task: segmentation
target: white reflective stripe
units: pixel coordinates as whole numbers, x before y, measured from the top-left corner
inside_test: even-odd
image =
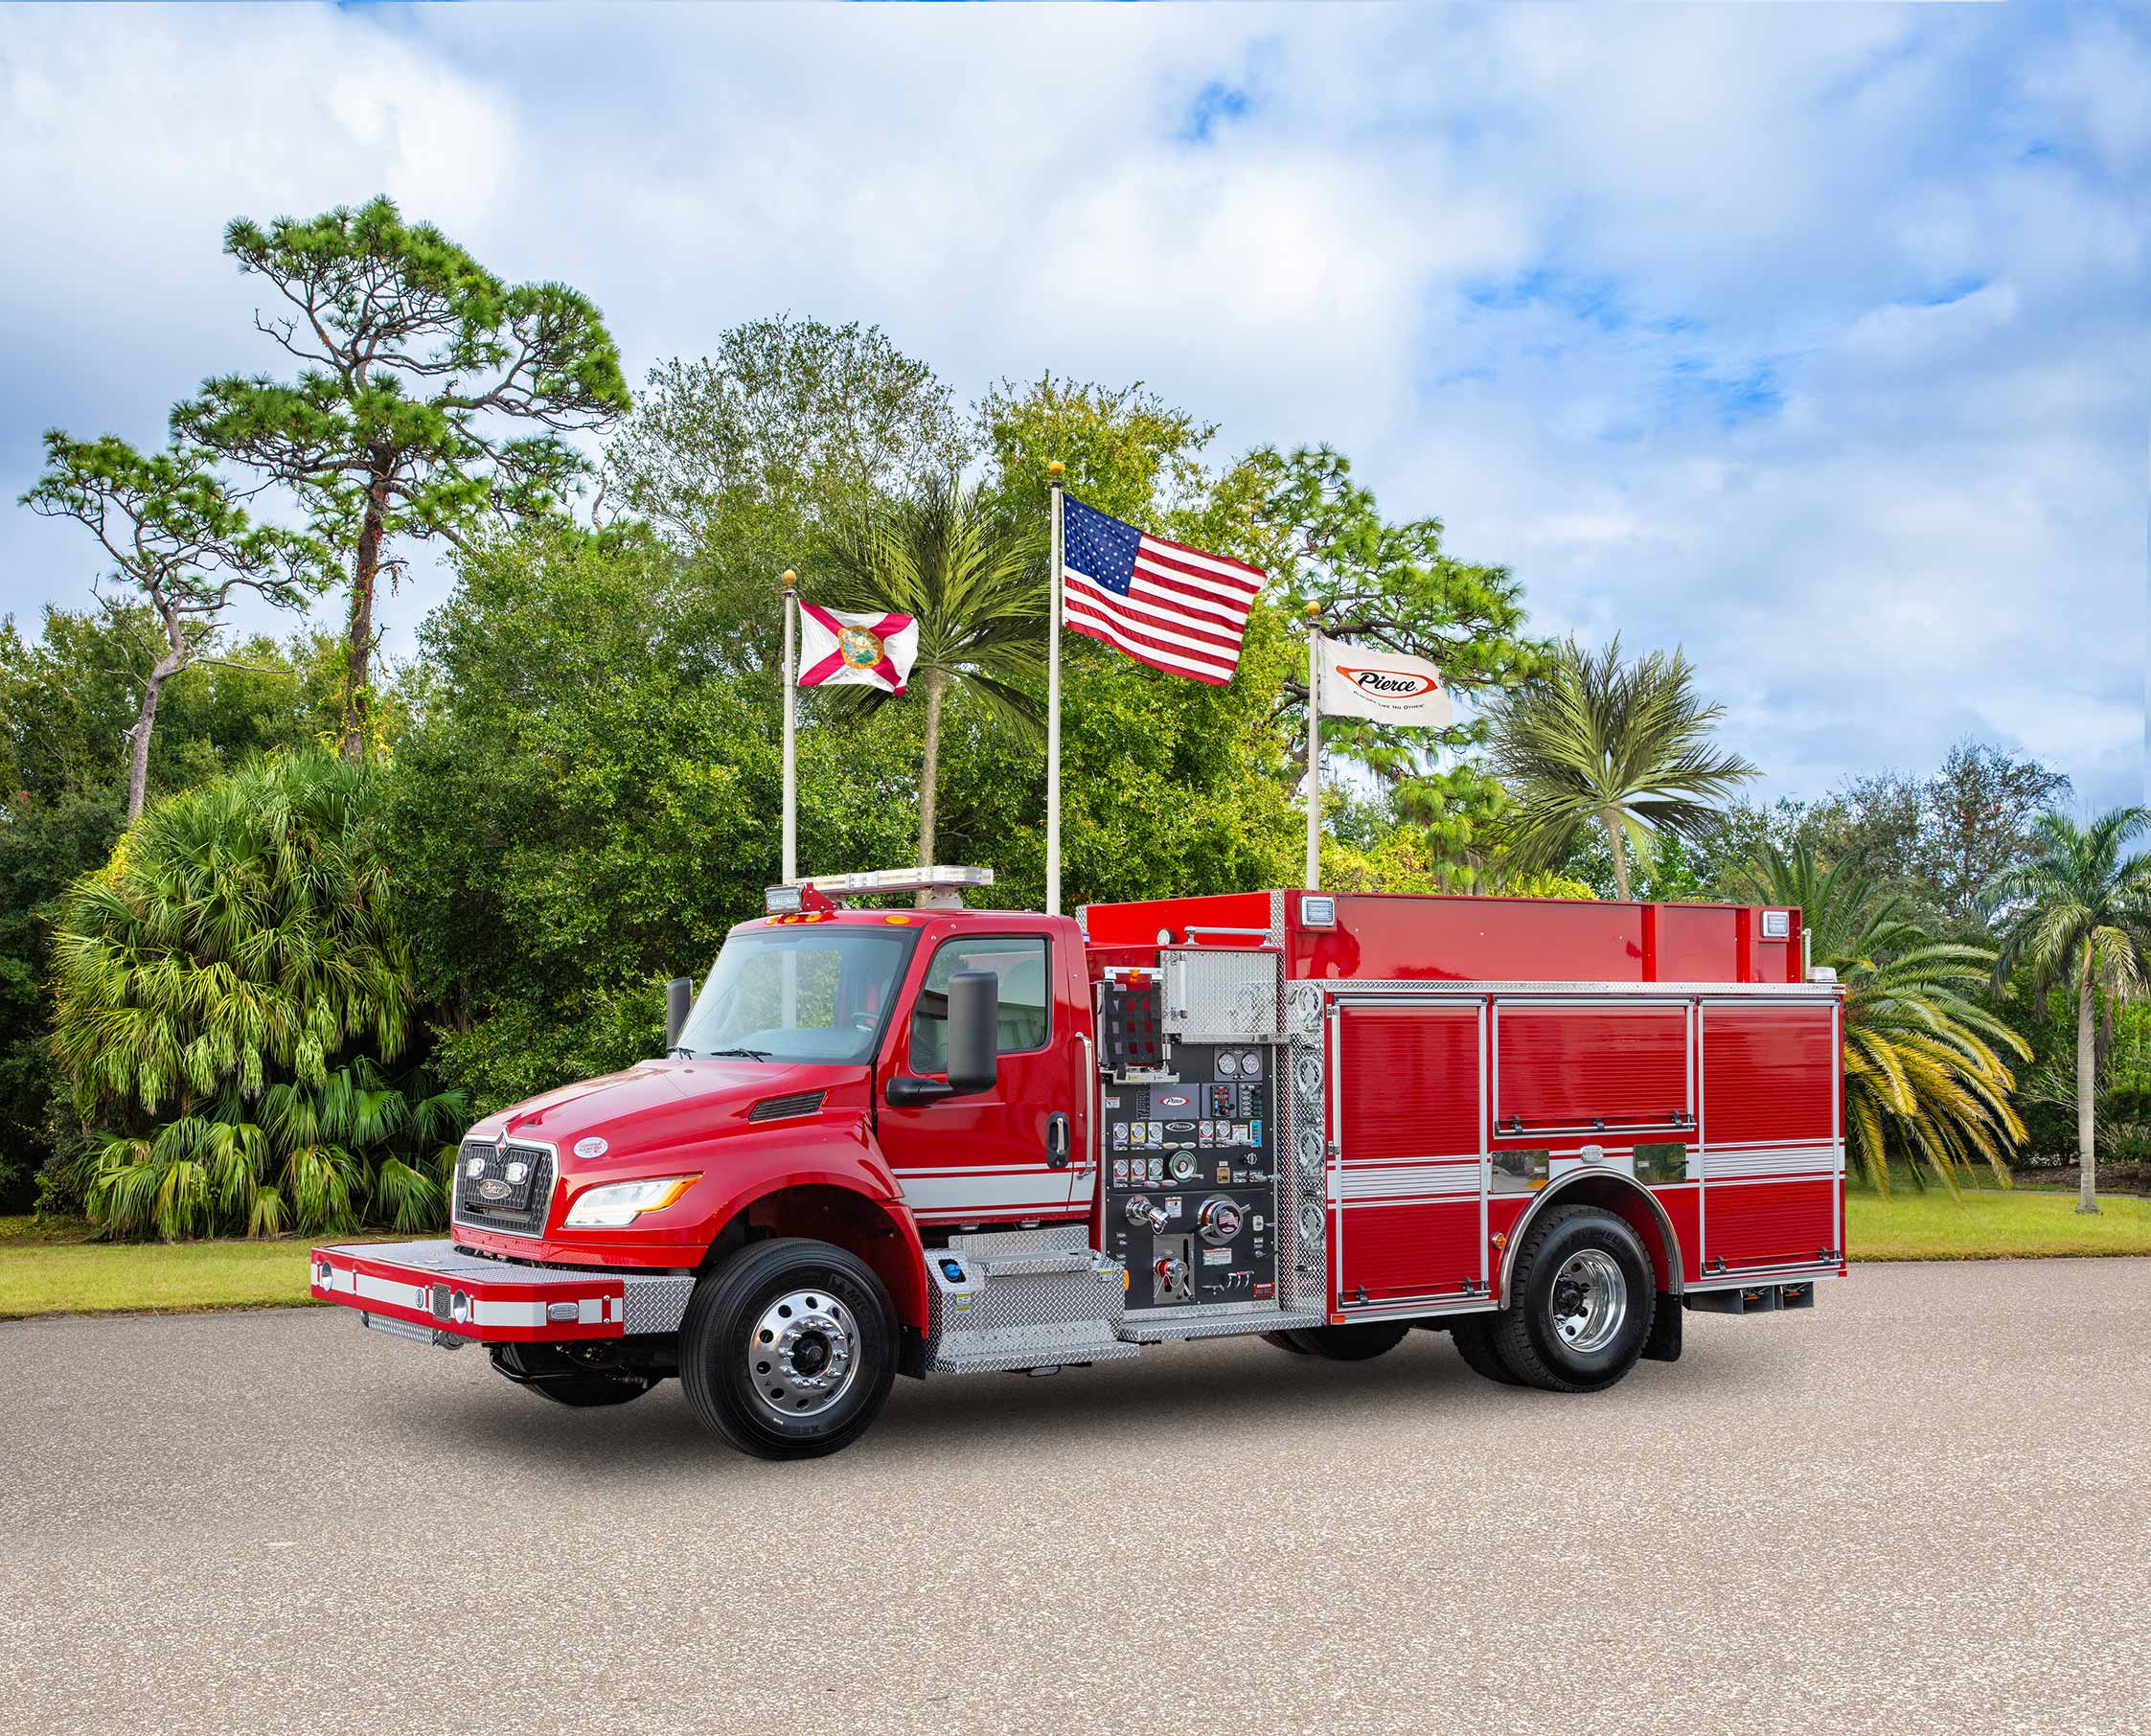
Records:
[[[578,1320],[580,1324],[599,1324],[604,1322],[606,1316],[606,1297],[584,1297],[579,1300]]]
[[[1839,1173],[1841,1161],[1839,1151],[1829,1146],[1811,1146],[1807,1147],[1726,1150],[1711,1147],[1702,1154],[1702,1173],[1707,1181],[1741,1179],[1769,1176],[1829,1176]]]
[[[1070,1190],[1067,1172],[1041,1169],[1016,1174],[974,1171],[931,1175],[900,1173],[898,1177],[904,1199],[917,1211],[988,1211],[1005,1205],[1043,1205],[1066,1203]]]
[[[1375,1197],[1424,1198],[1478,1194],[1480,1164],[1476,1157],[1457,1162],[1393,1166],[1381,1169],[1362,1169],[1347,1164],[1340,1177],[1341,1196],[1347,1200]]]
[[[546,1323],[545,1301],[511,1301],[472,1298],[470,1323],[480,1326],[539,1326]]]
[[[352,1272],[352,1292],[360,1299],[380,1302],[421,1311],[430,1310],[428,1287],[412,1285],[361,1272]]]

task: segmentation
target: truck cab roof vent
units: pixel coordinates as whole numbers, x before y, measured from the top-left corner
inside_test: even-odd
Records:
[[[827,1094],[825,1090],[814,1090],[764,1100],[752,1106],[747,1118],[751,1123],[811,1115],[818,1111]]]

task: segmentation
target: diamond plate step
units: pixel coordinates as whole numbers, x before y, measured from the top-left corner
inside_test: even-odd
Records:
[[[1214,1306],[1178,1309],[1153,1309],[1126,1316],[1118,1336],[1132,1343],[1140,1344],[1202,1337],[1241,1336],[1326,1325],[1328,1319],[1322,1311],[1282,1311],[1271,1307],[1225,1313]]]

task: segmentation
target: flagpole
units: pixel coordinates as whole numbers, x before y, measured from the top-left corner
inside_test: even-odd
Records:
[[[1320,635],[1317,625],[1320,605],[1311,602],[1306,606],[1309,645],[1309,671],[1307,749],[1307,823],[1305,890],[1317,891],[1320,837],[1319,727],[1321,674]]]
[[[796,834],[795,707],[796,701],[796,573],[788,569],[781,577],[784,635],[782,776],[781,880],[788,883],[797,879]]]
[[[1046,826],[1045,902],[1047,915],[1061,914],[1061,665],[1063,543],[1064,464],[1057,460],[1049,463],[1051,515],[1050,541]]]

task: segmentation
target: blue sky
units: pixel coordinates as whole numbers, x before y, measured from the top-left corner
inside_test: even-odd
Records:
[[[1223,423],[1222,447],[1327,441],[1349,452],[1392,515],[1440,514],[1453,553],[1514,567],[1541,629],[1686,649],[1773,793],[1815,794],[1856,768],[1925,768],[1964,735],[2029,752],[2071,773],[2087,804],[2142,796],[2151,383],[2151,13],[2096,8],[1361,9],[0,9],[0,217],[11,240],[0,340],[0,489],[11,501],[33,479],[43,426],[158,439],[166,407],[209,373],[276,364],[218,240],[227,217],[311,212],[385,190],[513,277],[561,277],[599,299],[637,377],[658,358],[701,353],[726,324],[780,309],[879,323],[968,398],[1002,376],[1139,379]],[[12,508],[0,511],[0,611],[81,601],[96,569],[86,538]],[[446,582],[423,563],[386,612],[394,653]]]

